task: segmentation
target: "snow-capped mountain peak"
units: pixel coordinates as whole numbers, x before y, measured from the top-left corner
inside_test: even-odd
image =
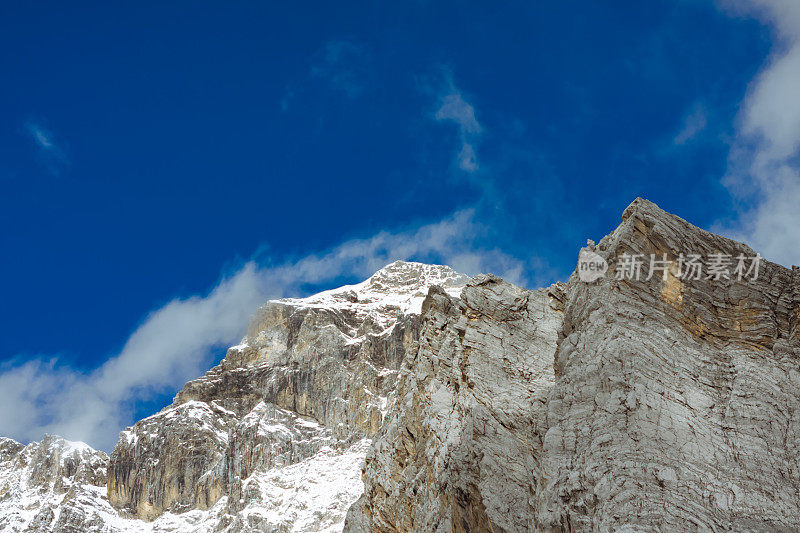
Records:
[[[367,279],[357,284],[347,285],[303,298],[286,298],[274,301],[298,307],[336,309],[352,312],[361,320],[369,316],[375,322],[388,328],[399,315],[420,314],[422,303],[430,287],[434,285],[440,286],[452,296],[457,297],[470,278],[445,265],[432,265],[415,262],[395,261],[379,270]]]

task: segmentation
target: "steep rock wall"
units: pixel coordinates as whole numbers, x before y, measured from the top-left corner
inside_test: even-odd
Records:
[[[604,278],[590,285],[572,278],[568,286],[564,325],[555,360],[557,378],[548,400],[547,429],[541,454],[542,474],[536,520],[538,527],[584,531],[626,528],[630,530],[800,530],[800,474],[797,451],[800,440],[800,344],[797,336],[798,298],[797,272],[764,261],[757,279],[695,279],[678,276],[679,253],[756,256],[747,246],[706,232],[639,199],[624,212],[621,226],[597,245],[596,252],[607,258],[613,272],[622,253],[667,255],[670,265],[665,279],[660,271],[649,280],[642,280]]]
[[[367,456],[364,478],[366,492],[349,513],[345,531],[522,531],[531,530],[539,468],[533,449],[540,449],[547,394],[554,380],[553,360],[563,317],[562,286],[536,291],[523,290],[492,276],[479,276],[465,288],[459,300],[433,287],[423,307],[424,325],[417,350],[404,365],[390,419]]]
[[[692,531],[771,531],[800,529],[800,474],[797,451],[800,444],[800,343],[798,338],[800,272],[762,261],[758,278],[687,279],[678,272],[680,254],[756,256],[750,248],[695,227],[639,198],[624,212],[622,225],[597,245],[587,248],[609,262],[609,273],[589,284],[574,274],[566,285],[531,293],[491,278],[477,278],[458,299],[430,291],[418,351],[412,352],[401,375],[393,415],[374,442],[364,472],[365,494],[348,513],[345,531]],[[667,255],[666,273],[643,266],[640,279],[616,279],[614,274],[623,254]],[[538,302],[539,313],[528,313],[520,302]],[[524,367],[549,368],[550,372],[523,371]]]

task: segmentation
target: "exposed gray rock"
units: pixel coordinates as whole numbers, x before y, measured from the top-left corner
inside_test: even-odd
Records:
[[[132,428],[122,433],[120,440],[112,452],[108,480],[108,494],[111,504],[129,514],[148,520],[156,518],[167,508],[179,512],[198,507],[206,510],[220,498],[224,488],[224,460],[229,438],[228,432],[235,427],[237,420],[233,413],[217,406],[215,402],[190,401],[167,409],[139,422]]]
[[[665,280],[660,272],[647,282],[604,278],[592,285],[569,280],[563,330],[555,360],[557,378],[547,404],[547,430],[540,456],[543,482],[538,485],[537,524],[543,528],[659,530],[800,530],[800,474],[797,450],[800,443],[800,345],[796,331],[800,312],[797,273],[765,261],[756,280],[695,280],[676,277],[679,253],[756,255],[749,247],[701,230],[639,198],[624,212],[622,225],[597,245],[597,252],[607,258],[613,270],[621,253],[666,254],[671,263]]]
[[[461,299],[454,298],[433,287],[423,307],[425,320],[417,352],[406,361],[397,390],[397,399],[388,422],[367,456],[364,478],[365,494],[349,514],[346,530],[363,531],[524,531],[532,529],[538,465],[532,450],[541,447],[541,431],[546,415],[547,393],[554,380],[553,359],[562,322],[563,288],[559,285],[537,291],[526,291],[492,276],[479,276],[464,289]]]
[[[679,253],[755,256],[750,248],[699,229],[639,198],[624,212],[622,225],[592,249],[610,263],[609,274],[587,284],[574,273],[567,285],[530,293],[491,278],[477,278],[457,300],[431,290],[418,351],[411,353],[398,384],[396,408],[369,453],[364,475],[365,493],[348,515],[345,531],[656,531],[800,531],[800,380],[798,328],[800,321],[800,270],[763,262],[758,279],[681,279],[677,274]],[[647,279],[647,265],[640,281],[613,278],[622,253],[668,255],[669,269]]]

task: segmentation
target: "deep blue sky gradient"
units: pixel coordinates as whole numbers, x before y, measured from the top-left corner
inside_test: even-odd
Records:
[[[550,278],[566,277],[585,238],[598,240],[618,224],[621,211],[635,196],[643,196],[703,227],[731,216],[731,200],[721,183],[736,114],[747,87],[770,51],[770,34],[755,21],[728,17],[704,1],[587,2],[278,2],[4,3],[0,9],[0,242],[0,325],[0,359],[52,353],[81,368],[91,369],[116,351],[147,313],[173,298],[204,292],[252,256],[278,258],[322,250],[350,238],[436,221],[461,208],[476,207],[476,217],[491,227],[493,243],[514,257],[546,257]],[[460,139],[453,124],[434,121],[437,104],[450,84],[459,89],[484,130],[476,147],[480,170],[469,176],[453,163]],[[672,142],[696,105],[705,110],[707,126],[683,146]],[[42,150],[31,134],[33,125],[45,132],[57,150]]]

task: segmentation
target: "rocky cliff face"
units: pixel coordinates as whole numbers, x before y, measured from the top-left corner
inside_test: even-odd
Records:
[[[755,256],[750,248],[703,231],[645,201],[637,201],[624,212],[622,226],[598,244],[597,251],[612,260],[624,253],[667,254],[669,270],[642,281],[603,280],[593,285],[570,280],[565,317],[555,361],[557,379],[549,395],[546,432],[543,437],[542,476],[535,523],[541,527],[659,529],[766,531],[800,529],[800,474],[797,451],[800,443],[800,339],[797,332],[800,315],[800,273],[765,261],[756,280],[678,278],[678,253],[717,254]]]
[[[563,288],[559,285],[535,292],[521,289],[492,276],[479,276],[465,289],[461,298],[454,298],[437,289],[432,289],[423,306],[425,319],[417,351],[406,360],[397,389],[396,402],[389,421],[368,454],[364,476],[366,492],[350,512],[346,531],[527,531],[532,524],[530,517],[539,470],[534,450],[540,448],[547,393],[554,380],[553,358],[563,320]]]
[[[479,277],[455,299],[433,289],[426,303],[419,349],[406,360],[397,389],[397,406],[368,453],[364,476],[365,493],[349,513],[345,531],[800,531],[800,474],[797,451],[800,444],[800,271],[762,262],[758,279],[696,279],[679,275],[679,254],[756,256],[748,247],[703,231],[639,199],[624,212],[622,225],[591,250],[609,262],[611,273],[590,284],[573,275],[567,283],[531,293],[490,277]],[[668,258],[651,278],[645,264],[639,280],[612,276],[625,253]]]
[[[362,283],[304,298],[268,302],[255,314],[243,343],[231,348],[222,363],[180,390],[171,406],[123,431],[111,456],[53,437],[25,446],[5,438],[0,441],[0,529],[10,531],[329,531],[367,532],[442,531],[800,531],[800,272],[762,261],[757,278],[687,276],[681,254],[755,256],[748,247],[701,230],[643,200],[637,200],[624,212],[622,225],[599,243],[584,248],[609,263],[609,272],[588,283],[575,274],[566,282],[532,292],[486,274],[470,280],[445,267],[397,262]],[[613,274],[635,254],[662,259],[652,271],[645,260],[638,279]]]

